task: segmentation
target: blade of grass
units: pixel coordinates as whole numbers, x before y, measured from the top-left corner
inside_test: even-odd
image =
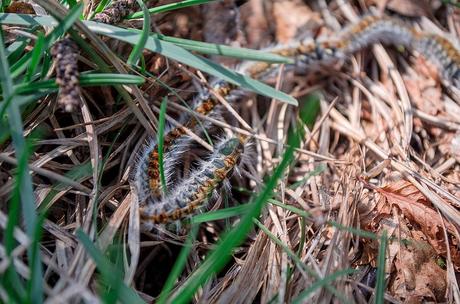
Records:
[[[142,84],[145,82],[144,78],[136,75],[121,74],[101,73],[82,73],[79,79],[79,83],[81,87],[92,86],[123,85],[127,85],[131,84],[138,85]],[[38,90],[50,90],[57,91],[58,87],[54,78],[46,80],[33,82],[31,83],[24,83],[14,86],[15,94],[21,95],[34,93]]]
[[[386,285],[385,280],[385,265],[387,245],[387,233],[385,230],[380,237],[380,243],[378,256],[377,261],[377,279],[375,291],[375,304],[382,304],[385,302],[384,297]]]
[[[328,224],[340,230],[346,231],[361,237],[365,238],[374,239],[374,240],[378,239],[378,236],[375,234],[358,228],[352,227],[348,227],[334,221],[328,221]]]
[[[93,13],[93,15],[94,15],[103,11],[106,7],[110,1],[111,0],[101,0],[96,8]],[[90,19],[94,17],[92,15],[92,17]]]
[[[9,6],[12,0],[2,0],[0,3],[1,3],[1,7],[2,11]]]
[[[142,1],[143,0],[137,0],[137,2],[142,9],[143,17],[143,27],[138,43],[134,45],[133,49],[127,61],[128,65],[136,65],[138,61],[141,56],[148,38],[148,36],[150,32],[150,18],[148,10],[146,6]]]
[[[203,54],[212,55],[217,55],[236,58],[246,60],[262,61],[272,63],[294,64],[294,59],[263,51],[245,48],[231,47],[224,45],[204,42],[168,36],[154,33],[156,34],[151,34],[152,37],[155,37],[162,41],[174,43],[174,44],[190,51],[195,51]]]
[[[213,211],[201,214],[195,215],[197,216],[192,217],[191,222],[193,224],[198,224],[200,223],[226,219],[244,214],[248,211],[246,205],[241,205],[235,207],[227,208]]]
[[[19,223],[20,209],[20,192],[22,180],[27,172],[27,162],[29,154],[26,152],[29,150],[24,150],[18,157],[17,173],[15,177],[13,191],[11,199],[8,205],[8,220],[3,239],[6,253],[6,255],[10,260],[10,264],[5,273],[1,276],[2,286],[4,286],[4,290],[8,293],[10,299],[19,303],[24,303],[26,300],[26,290],[17,272],[11,255],[17,243],[14,237],[14,230]]]
[[[269,199],[269,203],[278,206],[282,208],[290,211],[302,217],[307,218],[311,216],[312,215],[308,212],[293,206],[287,205],[283,203],[273,199]]]
[[[159,166],[159,170],[162,189],[164,194],[167,194],[168,190],[165,176],[164,171],[164,133],[166,112],[167,104],[168,100],[166,96],[165,96],[162,101],[160,108],[159,119],[159,124],[157,137],[158,139],[158,148]]]
[[[317,176],[326,170],[327,166],[324,164],[319,164],[318,166],[313,169],[315,170],[310,171],[305,177],[298,181],[290,185],[289,186],[290,189],[295,189],[310,179],[310,177]]]
[[[6,110],[8,117],[8,122],[13,144],[15,150],[15,154],[19,157],[27,148],[26,142],[23,135],[24,133],[22,119],[18,106],[15,102],[13,80],[11,77],[10,69],[7,60],[3,42],[2,35],[0,35],[0,79],[4,101],[7,105]],[[24,176],[21,180],[21,197],[22,213],[24,218],[27,234],[32,241],[37,234],[35,233],[37,218],[35,211],[35,198],[34,196],[31,177],[26,166]],[[29,264],[36,267],[31,269],[32,275],[29,298],[33,299],[38,303],[43,302],[42,270],[40,260],[40,254],[38,250],[34,250],[33,246],[29,246],[28,251]]]
[[[356,271],[352,269],[345,269],[336,272],[323,278],[323,279],[317,281],[310,286],[299,294],[296,298],[292,300],[292,303],[295,304],[305,303],[305,302],[310,295],[312,293],[316,290],[320,288],[324,287],[333,282],[337,279],[342,276],[352,275]]]
[[[358,236],[371,239],[377,239],[377,236],[373,233],[357,228],[344,226],[334,221],[328,221],[328,224],[332,226],[338,228],[336,229],[347,231]],[[304,218],[307,218],[311,216],[311,214],[303,210],[296,207],[284,204],[276,200],[270,198],[269,202],[274,205],[278,206],[282,208],[290,211]]]
[[[310,130],[312,129],[320,111],[320,97],[315,93],[308,95],[301,100],[301,105],[299,108],[299,118],[301,119],[302,123],[306,125]]]
[[[117,290],[118,299],[123,303],[144,303],[137,293],[133,290],[126,286],[122,280],[123,276],[107,259],[96,247],[92,242],[88,236],[81,230],[77,230],[76,234],[78,238],[84,247],[89,256],[93,259],[98,269],[101,274],[102,279],[111,287]]]
[[[25,80],[25,82],[29,82],[32,78],[33,75],[37,69],[40,60],[44,52],[45,37],[44,37],[43,33],[40,32],[36,41],[34,47],[32,51],[31,60],[30,64],[27,69]]]
[[[30,39],[20,38],[17,39],[17,40],[12,43],[6,48],[6,52],[8,60],[10,63],[15,62],[19,59],[25,50],[26,47],[30,41]]]
[[[184,268],[189,254],[192,248],[193,241],[194,241],[198,232],[199,225],[193,225],[191,230],[178,257],[177,258],[175,263],[163,287],[158,299],[158,304],[163,304],[167,302],[167,298],[174,286],[174,284],[178,279]]]
[[[27,303],[42,303],[44,297],[42,272],[40,254],[40,241],[43,235],[43,224],[46,218],[46,213],[42,213],[38,215],[34,231],[34,235],[31,242],[30,247],[32,251],[32,255],[34,258],[29,262],[29,266],[31,270],[31,277],[28,283],[27,289],[28,299]]]
[[[148,14],[156,14],[165,12],[178,9],[196,5],[212,2],[217,0],[185,0],[183,1],[177,2],[163,5],[156,7],[151,8],[148,10]],[[134,19],[139,18],[143,16],[143,12],[136,12],[132,14],[131,14],[126,17],[126,19]]]

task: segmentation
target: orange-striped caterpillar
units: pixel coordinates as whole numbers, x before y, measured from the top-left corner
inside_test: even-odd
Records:
[[[412,28],[407,26],[398,20],[387,17],[368,16],[361,19],[358,23],[354,24],[347,28],[337,37],[333,37],[323,38],[313,42],[309,41],[302,42],[292,50],[292,54],[296,59],[296,68],[302,68],[307,69],[319,63],[327,64],[339,59],[344,59],[353,53],[358,51],[372,44],[379,43],[401,45],[417,51],[426,57],[438,66],[442,77],[452,83],[455,87],[460,87],[460,51],[449,40],[438,35],[419,32]]]
[[[167,129],[163,138],[164,142],[164,173],[168,187],[170,184],[170,178],[176,170],[176,166],[182,158],[182,156],[190,147],[192,140],[186,133],[187,128],[199,134],[203,132],[202,128],[207,128],[211,126],[206,121],[200,124],[196,116],[189,114],[183,114],[180,119],[183,126],[178,126]],[[158,144],[156,140],[152,139],[141,154],[137,163],[135,171],[134,178],[140,201],[144,201],[146,198],[160,200],[161,195],[159,164]],[[208,115],[213,114],[219,118],[219,114],[214,110],[218,105],[218,101],[212,97],[209,92],[203,92],[195,98],[193,110],[197,114]],[[229,96],[235,86],[220,81],[213,84],[214,90],[222,96]]]
[[[245,149],[245,139],[232,137],[220,140],[216,145],[213,153],[199,163],[195,170],[192,170],[191,175],[174,185],[168,194],[163,199],[159,200],[152,197],[147,197],[141,204],[140,210],[141,220],[141,228],[147,231],[151,230],[158,224],[164,224],[179,220],[190,215],[200,208],[204,207],[216,189],[226,180],[227,180],[240,162]]]

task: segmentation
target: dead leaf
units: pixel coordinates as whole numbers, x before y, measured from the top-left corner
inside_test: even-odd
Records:
[[[453,263],[456,267],[460,267],[460,253],[457,248],[458,242],[455,236],[459,234],[456,229],[451,223],[443,220],[436,210],[434,210],[431,204],[421,192],[414,186],[405,180],[401,180],[380,188],[373,188],[382,195],[376,207],[376,216],[370,224],[369,228],[378,229],[381,220],[388,217],[393,213],[392,208],[397,207],[413,227],[412,230],[419,230],[423,233],[424,237],[437,253],[445,257],[447,253],[446,241],[444,235],[443,226],[444,224],[448,232],[450,249]]]
[[[389,289],[392,294],[405,303],[419,303],[427,301],[437,302],[441,302],[445,300],[446,282],[444,278],[446,277],[446,271],[436,264],[436,255],[429,243],[421,241],[407,240],[403,243],[398,241],[394,242],[400,244],[400,249],[394,264],[396,274],[389,284]]]

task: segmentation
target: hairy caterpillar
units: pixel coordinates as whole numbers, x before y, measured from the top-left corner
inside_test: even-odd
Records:
[[[226,179],[229,177],[239,163],[244,151],[244,139],[232,137],[230,138],[225,138],[217,144],[213,153],[207,158],[201,161],[197,167],[188,178],[184,179],[172,188],[169,194],[159,201],[150,197],[145,200],[140,208],[141,221],[143,230],[151,230],[155,224],[162,224],[178,220],[191,214],[197,209],[205,205],[213,191]]]
[[[209,194],[229,175],[242,152],[243,141],[224,140],[219,143],[211,156],[201,163],[199,167],[191,173],[189,178],[171,185],[169,178],[182,154],[188,149],[191,141],[185,132],[185,127],[197,131],[198,122],[194,116],[183,117],[184,127],[171,128],[164,136],[165,174],[168,179],[168,188],[174,189],[168,194],[162,197],[160,189],[158,150],[156,141],[152,141],[139,160],[135,176],[141,210],[141,222],[144,230],[152,229],[155,224],[171,222],[191,214],[200,206],[204,205]],[[308,69],[318,64],[328,64],[338,60],[345,59],[353,53],[375,43],[381,43],[402,45],[420,52],[439,67],[441,76],[458,88],[460,85],[460,53],[452,43],[441,36],[419,32],[397,20],[388,17],[366,16],[357,23],[350,26],[336,36],[303,41],[270,49],[272,53],[292,58],[296,62],[289,67],[296,69]],[[208,91],[197,96],[194,101],[194,112],[204,115],[210,115],[219,104]],[[238,69],[241,73],[254,77],[263,78],[276,68],[276,64],[258,62],[243,65]],[[228,99],[234,98],[237,87],[222,80],[215,80],[210,86],[220,95]],[[225,154],[226,147],[231,147],[231,154]],[[223,160],[228,158],[228,165]],[[223,163],[224,167],[217,167]]]
[[[76,43],[69,38],[65,38],[55,43],[51,50],[51,54],[56,62],[56,82],[59,86],[59,91],[58,104],[67,112],[72,112],[80,103],[80,92],[78,62],[78,47]]]
[[[123,19],[131,13],[133,13],[137,5],[136,0],[118,0],[114,1],[105,8],[105,10],[95,15],[93,21],[100,22],[108,24],[116,24],[120,23]]]
[[[144,151],[139,158],[134,177],[140,201],[142,201],[149,197],[149,199],[161,199],[158,145],[157,141],[152,139]],[[202,127],[207,127],[207,125],[201,126],[195,116],[191,115],[183,115],[180,120],[184,122],[182,126],[173,127],[168,129],[164,136],[164,169],[168,186],[170,180],[170,176],[174,173],[176,166],[184,152],[187,151],[192,141],[190,137],[186,135],[186,129],[190,129],[198,133]],[[208,92],[204,92],[196,97],[194,104],[194,112],[199,114],[206,115],[213,113],[218,103]],[[214,90],[219,94],[223,96],[228,96],[233,90],[233,85],[220,81],[213,84]]]
[[[296,68],[303,68],[307,69],[311,66],[320,63],[328,63],[340,59],[345,59],[351,54],[360,50],[372,44],[379,43],[401,45],[416,50],[438,66],[441,75],[455,86],[460,88],[460,51],[455,47],[453,43],[438,35],[419,32],[397,20],[389,17],[368,16],[363,18],[357,23],[350,26],[341,34],[337,37],[333,37],[320,39],[314,42],[310,41],[302,42],[292,50],[292,54],[296,59]]]

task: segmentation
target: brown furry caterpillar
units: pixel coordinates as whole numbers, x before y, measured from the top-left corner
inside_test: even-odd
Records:
[[[207,158],[201,161],[195,170],[192,171],[191,175],[174,186],[164,198],[160,200],[148,196],[141,204],[140,210],[141,222],[141,229],[148,231],[153,229],[156,224],[163,224],[173,222],[188,216],[206,204],[213,193],[231,174],[239,163],[245,150],[244,143],[244,139],[232,137],[222,139],[216,146],[214,152]]]

